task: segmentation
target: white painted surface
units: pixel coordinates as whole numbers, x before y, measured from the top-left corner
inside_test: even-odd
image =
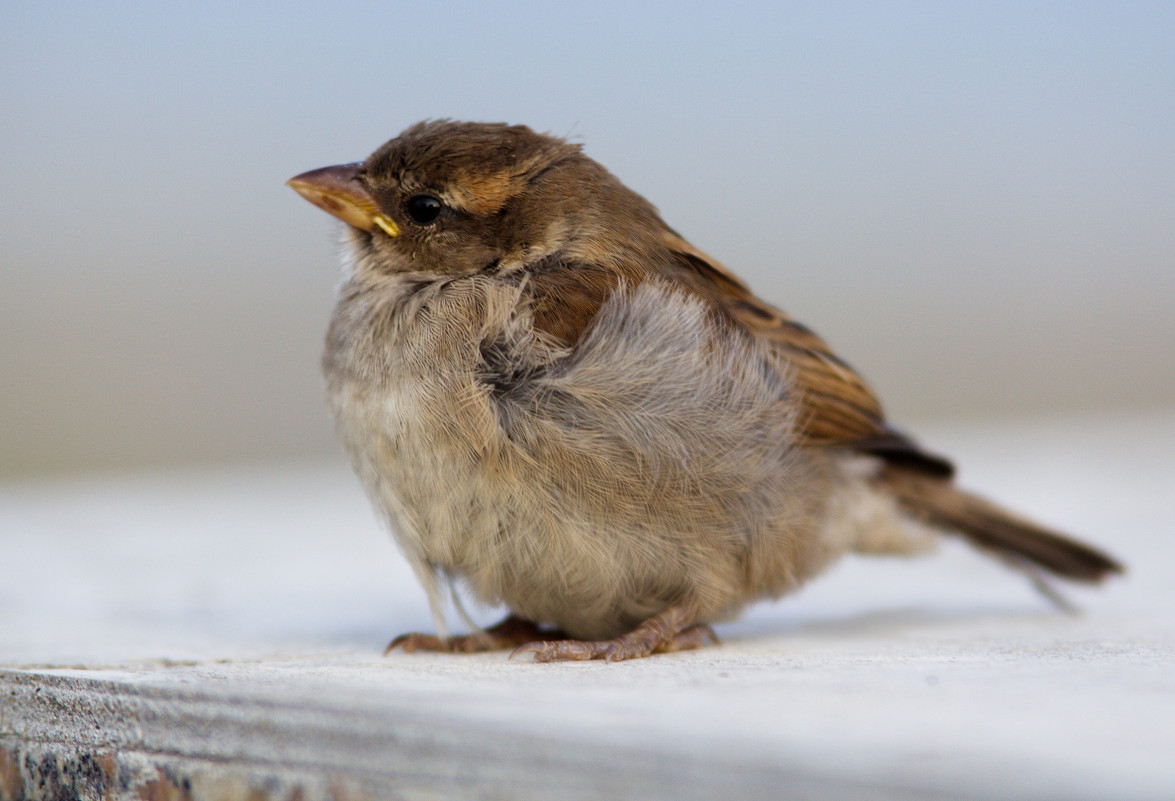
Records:
[[[667,798],[707,793],[727,782],[745,795],[769,797],[788,788],[808,797],[845,797],[849,786],[882,796],[1160,798],[1175,796],[1175,466],[1175,414],[1143,418],[946,427],[922,432],[925,443],[958,459],[966,485],[1109,549],[1129,565],[1129,575],[1100,589],[1068,592],[1085,612],[1074,618],[1052,611],[1021,579],[952,542],[939,555],[911,561],[850,559],[791,599],[755,607],[738,622],[718,627],[722,647],[622,664],[537,665],[498,654],[466,656],[379,654],[394,633],[431,627],[423,593],[376,523],[356,482],[341,464],[194,472],[0,488],[0,668],[91,683],[131,699],[145,693],[175,720],[163,735],[177,752],[185,750],[183,729],[206,704],[236,710],[211,727],[208,743],[242,737],[236,758],[256,760],[311,717],[328,733],[313,744],[320,765],[353,772],[402,764],[405,721],[432,735],[466,767],[465,781],[538,794],[550,787],[510,783],[511,774],[537,776],[564,757],[579,760],[597,781],[577,788],[616,794],[609,777],[644,777]],[[4,699],[0,735],[31,725],[19,703]],[[246,738],[241,719],[270,723]],[[621,765],[621,753],[658,755]],[[477,619],[489,623],[500,613],[481,609]]]

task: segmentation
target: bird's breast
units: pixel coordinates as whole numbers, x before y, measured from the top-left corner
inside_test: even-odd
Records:
[[[397,299],[346,298],[336,311],[325,362],[331,401],[341,438],[376,506],[388,516],[407,554],[465,580],[483,602],[503,601],[521,615],[558,624],[579,636],[610,636],[686,597],[712,615],[801,578],[806,541],[820,511],[820,470],[795,442],[794,406],[786,376],[764,367],[766,355],[752,342],[725,334],[701,303],[666,285],[652,281],[608,299],[585,337],[572,349],[560,349],[535,336],[524,296],[517,288],[469,279]]]

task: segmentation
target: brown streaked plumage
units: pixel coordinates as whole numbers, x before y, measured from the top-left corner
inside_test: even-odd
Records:
[[[957,534],[1040,580],[1041,570],[1075,581],[1097,581],[1121,568],[1112,558],[956,488],[951,464],[889,426],[869,385],[812,331],[755,296],[739,278],[665,225],[654,207],[569,143],[522,126],[434,121],[414,125],[361,163],[317,170],[290,180],[295,191],[350,225],[353,259],[328,331],[324,371],[340,437],[363,484],[427,590],[440,634],[404,634],[388,646],[458,652],[514,647],[539,659],[624,659],[696,647],[713,637],[709,623],[735,614],[749,602],[790,592],[847,551],[910,554],[942,532]],[[462,581],[479,601],[505,604],[511,615],[496,627],[459,638],[444,635],[440,581]]]

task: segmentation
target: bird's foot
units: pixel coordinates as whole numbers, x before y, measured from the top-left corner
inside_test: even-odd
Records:
[[[611,640],[601,641],[584,641],[564,639],[528,642],[515,649],[510,657],[532,652],[537,662],[602,659],[611,662],[644,657],[654,653],[666,653],[699,648],[708,641],[718,644],[718,638],[710,627],[704,624],[690,624],[687,612],[681,607],[673,607],[646,621],[631,632]]]
[[[555,641],[568,636],[558,629],[543,629],[533,622],[514,615],[510,615],[503,620],[487,630],[470,634],[444,638],[422,633],[408,633],[397,636],[385,649],[384,655],[401,646],[405,652],[424,651],[455,653],[471,653],[516,648],[541,637]]]

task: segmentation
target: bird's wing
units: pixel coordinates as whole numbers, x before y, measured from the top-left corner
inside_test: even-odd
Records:
[[[954,469],[947,460],[921,450],[912,440],[887,424],[879,401],[865,381],[814,332],[756,296],[743,282],[720,263],[694,247],[672,230],[666,229],[664,237],[688,285],[705,295],[738,325],[760,340],[769,342],[798,389],[802,408],[800,421],[803,443],[812,446],[837,446],[877,455],[894,464],[900,464],[937,475],[949,476]]]

